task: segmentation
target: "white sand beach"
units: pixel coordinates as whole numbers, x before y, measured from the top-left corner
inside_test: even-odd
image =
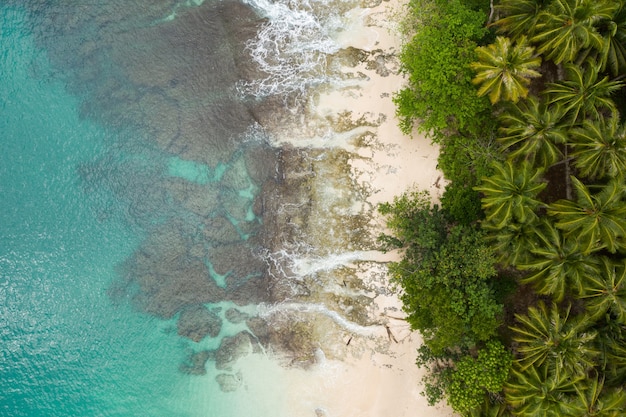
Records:
[[[385,325],[375,328],[371,349],[348,355],[342,360],[322,359],[310,369],[281,368],[270,361],[261,361],[252,357],[242,359],[243,379],[251,391],[262,390],[267,383],[256,376],[276,373],[278,382],[272,387],[280,394],[270,394],[269,387],[264,395],[277,395],[275,404],[281,403],[281,410],[275,415],[301,417],[307,416],[344,417],[441,417],[454,415],[450,409],[442,405],[430,407],[421,392],[421,381],[424,371],[415,365],[416,351],[421,342],[418,332],[411,332],[407,323],[402,320],[401,304],[395,295],[380,295],[375,298],[376,310],[372,314],[380,316]],[[352,25],[337,36],[342,46],[371,51],[384,57],[384,68],[369,68],[365,63],[345,71],[360,72],[363,80],[351,88],[336,89],[323,93],[314,100],[311,111],[323,118],[332,118],[349,112],[353,121],[362,117],[383,122],[373,127],[376,138],[376,146],[355,149],[364,157],[351,159],[352,170],[358,181],[369,184],[372,192],[368,200],[373,206],[392,199],[411,187],[429,191],[434,199],[438,199],[443,191],[444,181],[436,166],[438,148],[422,135],[415,133],[410,137],[402,133],[398,127],[392,95],[403,86],[404,79],[398,72],[398,61],[394,56],[400,49],[400,36],[393,24],[402,12],[401,2],[394,0],[369,9],[356,9],[351,12]],[[373,267],[385,269],[380,262],[396,260],[397,254],[376,255],[378,263]],[[378,218],[377,225],[383,230],[384,222]],[[350,350],[349,341],[344,340],[346,350]]]

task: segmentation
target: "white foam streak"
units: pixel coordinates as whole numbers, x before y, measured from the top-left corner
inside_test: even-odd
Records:
[[[327,73],[328,56],[338,51],[340,46],[330,36],[335,29],[336,19],[327,19],[315,13],[315,4],[308,1],[273,0],[249,0],[248,4],[257,10],[260,15],[267,18],[267,22],[259,32],[256,38],[248,44],[251,57],[262,71],[268,75],[264,78],[240,86],[240,91],[246,94],[261,96],[296,93],[304,93],[309,87],[327,82],[331,79]]]
[[[350,321],[335,311],[329,309],[325,306],[321,304],[311,303],[281,303],[271,306],[261,305],[259,308],[260,316],[267,319],[276,314],[292,312],[296,312],[312,314],[320,314],[329,318],[342,328],[356,335],[367,337],[375,336],[380,333],[380,329],[382,325],[363,326]]]

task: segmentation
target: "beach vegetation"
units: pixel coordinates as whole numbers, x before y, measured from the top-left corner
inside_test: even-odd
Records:
[[[492,104],[502,100],[517,102],[528,95],[528,87],[532,78],[538,78],[541,74],[536,70],[541,62],[541,58],[534,54],[534,47],[528,45],[525,37],[520,37],[514,45],[509,38],[498,36],[493,44],[476,48],[478,62],[471,62],[470,67],[477,73],[472,82],[479,85],[478,96],[488,95]]]
[[[406,29],[410,34],[410,40],[404,45],[400,55],[401,66],[408,79],[406,86],[394,96],[401,129],[409,134],[417,121],[417,128],[437,141],[451,132],[471,132],[478,133],[484,117],[490,117],[490,108],[488,98],[476,96],[476,90],[471,81],[474,76],[469,64],[477,60],[476,48],[489,34],[489,30],[484,26],[485,15],[466,6],[459,0],[414,0],[408,4],[408,13],[414,18],[406,20],[412,23]],[[428,16],[424,18],[424,9],[430,12]]]
[[[428,15],[407,26],[415,31],[400,55],[409,85],[396,96],[400,121],[407,133],[414,125],[440,145],[439,166],[448,182],[438,208],[422,193],[419,214],[401,210],[396,200],[381,211],[392,223],[384,240],[404,249],[404,259],[390,266],[390,276],[401,296],[410,325],[425,336],[416,361],[429,370],[422,384],[429,402],[445,401],[463,416],[622,416],[626,405],[626,172],[626,132],[623,122],[626,110],[626,0],[504,0],[489,2],[415,0],[411,5],[427,4]],[[440,65],[432,54],[436,46],[446,51],[441,57],[444,64],[456,65],[456,77],[440,79],[439,91],[425,94],[421,87],[437,88],[424,72],[429,65]],[[499,345],[511,360],[509,366],[488,366],[481,361],[496,352]],[[466,24],[481,22],[482,31],[453,23],[460,16],[468,17]],[[430,40],[440,28],[460,30],[441,36],[441,46]],[[515,81],[514,60],[529,72]],[[441,111],[442,98],[454,104],[448,114]],[[425,54],[415,42],[424,40],[432,55]],[[466,105],[473,88],[474,107]],[[449,92],[459,88],[463,101]],[[430,223],[437,232],[424,233]],[[456,47],[456,54],[444,49]]]
[[[409,192],[395,198],[393,203],[382,204],[378,209],[387,219],[387,224],[392,234],[379,237],[385,249],[401,248],[404,252],[403,260],[389,264],[390,279],[397,287],[407,315],[406,319],[414,330],[419,330],[424,337],[424,341],[435,354],[442,354],[448,347],[470,348],[493,337],[501,321],[502,305],[497,301],[490,282],[496,274],[493,250],[484,241],[482,231],[476,225],[469,226],[457,225],[450,221],[438,206],[432,206],[428,193]]]

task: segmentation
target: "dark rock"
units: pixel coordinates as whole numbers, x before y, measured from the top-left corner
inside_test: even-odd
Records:
[[[183,363],[179,366],[179,370],[184,373],[192,375],[202,375],[206,374],[206,370],[205,366],[207,361],[214,358],[214,353],[210,351],[204,350],[199,352],[193,352],[189,357],[187,361]]]
[[[241,332],[236,335],[231,337],[224,337],[215,355],[216,367],[219,370],[228,370],[232,369],[232,365],[240,358],[254,352],[254,344],[252,336],[247,332]]]
[[[234,308],[229,308],[225,313],[225,318],[230,322],[234,324],[238,324],[243,322],[249,318],[249,315]]]
[[[237,390],[242,384],[242,377],[240,373],[234,374],[226,374],[222,373],[217,375],[215,379],[218,383],[222,392],[233,392]]]
[[[201,341],[205,336],[216,337],[219,333],[221,328],[222,322],[219,316],[202,305],[185,308],[180,314],[177,324],[178,334],[197,342]]]

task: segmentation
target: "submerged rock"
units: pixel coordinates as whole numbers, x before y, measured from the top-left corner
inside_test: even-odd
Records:
[[[179,370],[184,373],[192,375],[202,375],[206,374],[206,362],[209,360],[214,358],[214,353],[210,351],[205,350],[198,352],[194,352],[190,354],[187,361],[183,363],[179,366]]]
[[[222,321],[219,316],[202,305],[185,308],[180,314],[177,324],[178,334],[188,338],[197,343],[207,336],[213,337],[217,337],[221,329]]]
[[[231,337],[224,337],[220,346],[215,353],[216,369],[221,370],[231,370],[234,363],[240,358],[252,353],[259,352],[258,345],[249,332],[245,331],[237,334]]]
[[[246,313],[240,311],[234,308],[229,308],[225,313],[225,317],[230,323],[237,324],[241,323],[248,319],[250,316]]]
[[[233,392],[237,390],[242,384],[242,376],[240,373],[234,374],[227,374],[223,373],[217,375],[215,379],[218,383],[222,392]]]

